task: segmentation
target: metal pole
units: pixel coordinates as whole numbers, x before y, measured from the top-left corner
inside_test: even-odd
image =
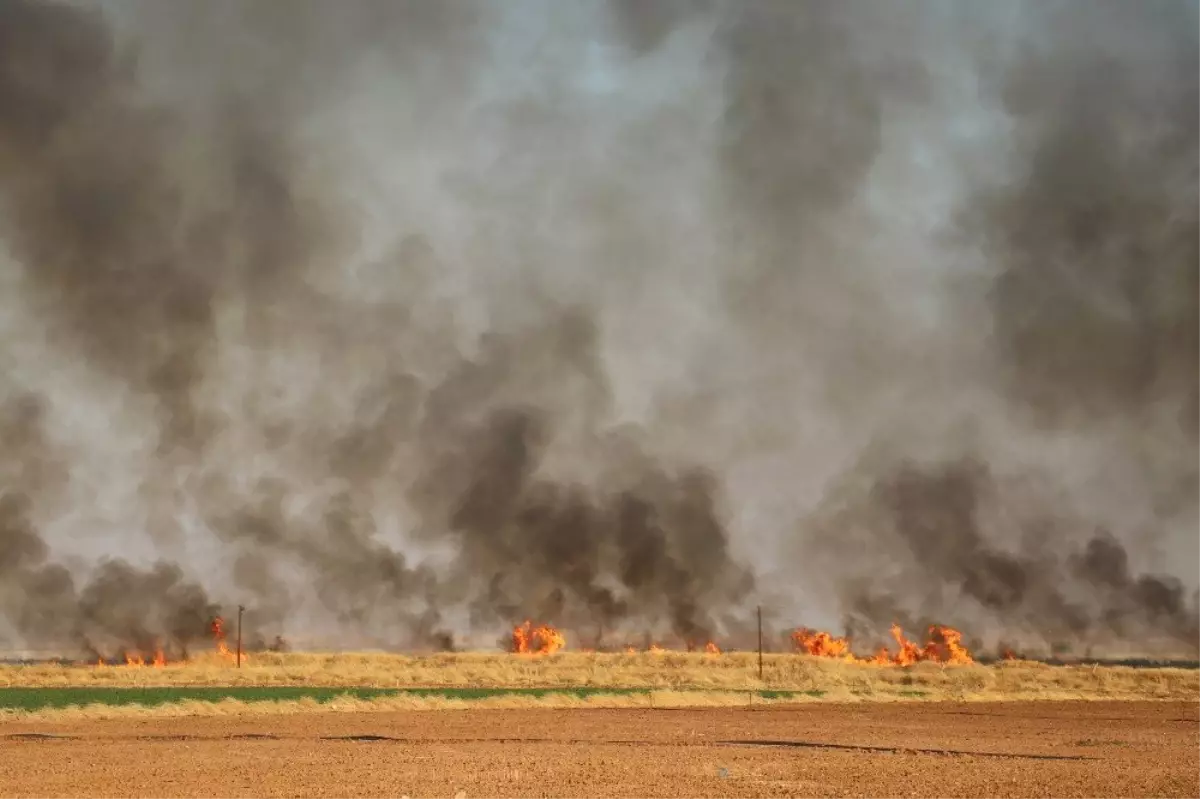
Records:
[[[762,617],[761,604],[757,608],[758,638],[758,663],[759,679],[763,680],[763,658],[762,635]]]
[[[238,607],[237,640],[237,668],[241,668],[242,652],[242,617],[244,610],[244,606],[240,605]]]

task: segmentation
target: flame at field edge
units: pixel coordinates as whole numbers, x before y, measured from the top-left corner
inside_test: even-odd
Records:
[[[925,644],[919,644],[906,638],[901,627],[894,622],[889,629],[897,647],[894,655],[885,645],[869,657],[858,657],[851,652],[849,638],[835,637],[826,632],[799,628],[792,633],[793,646],[797,652],[819,657],[837,658],[854,663],[884,666],[905,666],[920,662],[930,662],[948,664],[970,664],[976,662],[971,654],[961,643],[962,633],[955,629],[944,625],[931,625],[928,629]]]

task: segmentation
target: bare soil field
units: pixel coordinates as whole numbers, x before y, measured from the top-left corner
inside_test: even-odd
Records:
[[[729,709],[529,709],[339,713],[85,721],[9,721],[0,732],[0,794],[7,796],[599,796],[1126,796],[1200,796],[1200,706],[1195,702],[1041,702],[978,702],[818,704]]]

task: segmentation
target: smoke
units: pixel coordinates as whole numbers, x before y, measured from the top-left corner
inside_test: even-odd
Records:
[[[1023,11],[1028,30],[1003,70],[990,55],[979,73],[980,92],[1002,109],[1011,128],[996,178],[969,185],[951,218],[955,243],[981,255],[989,278],[984,309],[1004,425],[974,421],[955,447],[915,456],[876,449],[863,463],[871,482],[851,488],[834,515],[866,515],[876,527],[869,536],[891,556],[899,587],[862,580],[843,591],[851,625],[878,629],[895,616],[952,619],[981,634],[1030,645],[1195,648],[1200,637],[1197,597],[1183,587],[1196,585],[1194,543],[1197,524],[1197,268],[1200,262],[1197,194],[1198,57],[1195,4],[1099,5],[1086,11],[1068,3]],[[1136,574],[1129,548],[1141,556],[1159,548],[1158,568]]]
[[[32,645],[65,646],[110,657],[126,651],[154,652],[161,649],[175,656],[186,655],[188,646],[205,637],[210,623],[218,611],[199,584],[186,579],[179,565],[160,561],[148,569],[139,569],[119,560],[102,560],[86,585],[79,589],[69,569],[50,561],[50,551],[36,527],[30,493],[54,491],[53,470],[38,470],[38,460],[48,457],[48,445],[41,429],[41,406],[29,398],[19,398],[0,411],[0,427],[5,433],[6,452],[1,457],[6,475],[6,490],[0,497],[0,592],[6,620],[17,635]]]
[[[1048,505],[1026,501],[1027,515],[1007,522],[1024,533],[1019,537],[997,530],[1018,493],[1018,487],[1004,484],[982,462],[966,458],[951,462],[925,464],[899,463],[835,520],[837,524],[870,523],[876,543],[894,537],[897,544],[891,563],[897,578],[848,586],[844,594],[847,627],[867,637],[878,636],[898,617],[916,629],[948,617],[972,622],[972,632],[1026,647],[1113,648],[1129,641],[1195,647],[1200,643],[1200,608],[1195,597],[1187,598],[1180,579],[1166,574],[1132,574],[1125,546],[1106,529],[1078,530],[1085,520],[1039,516]],[[1062,554],[1051,545],[1076,540],[1085,532],[1086,543],[1072,545]]]
[[[609,6],[613,26],[622,42],[638,55],[649,53],[660,47],[672,32],[686,22],[712,11],[715,4],[706,0],[672,0],[651,4],[640,3],[635,0],[612,0]]]
[[[100,652],[164,644],[182,652],[206,634],[209,617],[245,604],[251,636],[282,634],[297,646],[483,646],[524,617],[566,626],[574,645],[647,634],[678,642],[738,638],[761,602],[775,625],[843,626],[868,638],[891,624],[951,623],[992,644],[1196,649],[1200,348],[1197,4],[1187,2],[1010,4],[1002,10],[928,0],[908,7],[869,2],[458,3],[319,4],[13,2],[0,14],[0,644]]]
[[[549,430],[546,420],[530,409],[504,408],[491,412],[468,436],[448,468],[434,472],[462,477],[441,505],[449,512],[444,525],[455,535],[461,556],[452,578],[468,585],[483,576],[489,589],[472,600],[472,619],[481,622],[527,617],[558,619],[584,630],[611,630],[629,617],[668,621],[665,631],[691,642],[708,640],[718,627],[713,613],[744,601],[754,585],[750,575],[731,559],[713,476],[696,468],[670,474],[648,459],[598,489],[558,481],[540,474]]]
[[[962,213],[997,269],[991,300],[997,345],[1005,370],[1006,385],[1015,397],[1056,425],[1072,418],[1127,413],[1159,402],[1178,415],[1182,430],[1194,440],[1197,429],[1197,263],[1200,258],[1200,209],[1197,205],[1197,97],[1200,87],[1194,4],[1156,2],[1139,9],[1109,2],[1087,15],[1067,13],[1068,7],[1047,7],[1043,33],[1032,40],[1018,65],[988,90],[997,96],[1015,125],[1016,167],[1006,185],[982,187]]]

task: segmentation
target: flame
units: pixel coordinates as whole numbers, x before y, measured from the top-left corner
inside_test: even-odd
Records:
[[[636,654],[640,651],[652,654],[665,654],[668,650],[656,643],[652,643],[644,650],[639,650],[635,645],[626,645],[624,650],[626,654]],[[688,651],[693,651],[689,649]]]
[[[522,624],[513,628],[512,637],[512,651],[516,653],[540,655],[552,654],[565,646],[565,638],[561,632],[550,626],[544,624],[534,628],[531,621],[527,620]]]
[[[1017,660],[1015,653],[1010,649],[1005,649],[1002,655],[1004,660]]]
[[[217,652],[224,657],[229,657],[230,653],[225,641],[224,622],[222,618],[218,616],[213,619],[210,626],[210,632],[214,640]]]
[[[145,656],[139,652],[130,652],[128,651],[124,653],[124,659],[127,666],[132,667],[142,667],[147,665]],[[167,664],[165,653],[160,647],[156,647],[150,662],[153,667],[162,668]],[[103,664],[103,660],[101,657],[99,666]]]
[[[230,650],[226,642],[226,635],[224,625],[224,620],[218,616],[213,618],[210,624],[210,634],[214,640],[217,653],[223,658],[230,661],[236,661],[237,657],[236,652]],[[246,655],[243,651],[242,656],[242,660],[248,660]]]
[[[930,637],[936,640],[940,638],[946,654],[945,662],[957,664],[969,664],[975,662],[967,649],[961,645],[962,633],[952,628],[938,625],[932,625],[929,631]]]
[[[887,647],[881,647],[874,655],[864,658],[855,656],[850,650],[849,639],[835,637],[826,632],[800,628],[792,632],[793,644],[798,652],[814,656],[840,658],[850,662],[884,666],[904,666],[923,661],[956,664],[969,664],[975,662],[969,652],[961,643],[962,633],[952,628],[940,625],[933,625],[929,628],[926,643],[922,645],[906,638],[899,624],[891,624],[891,634],[896,643],[897,651],[893,655]]]
[[[680,650],[674,650],[663,646],[655,642],[651,642],[647,648],[643,650],[634,645],[626,645],[623,651],[627,654],[636,654],[640,652],[651,654],[659,655],[674,651],[682,651]],[[722,650],[719,645],[712,641],[708,641],[703,648],[704,653],[710,655],[720,654]],[[689,642],[685,644],[685,652],[697,652],[697,645],[693,642]]]
[[[156,644],[152,652],[148,650],[134,649],[124,651],[121,656],[126,666],[134,668],[149,666],[157,668],[162,668],[168,665],[168,657],[161,645]],[[221,617],[214,617],[209,625],[209,632],[214,640],[217,653],[227,660],[232,661],[236,660],[236,653],[230,650],[226,643],[226,636],[224,622]],[[104,657],[97,655],[96,666],[102,666],[109,665]],[[244,652],[241,659],[247,659]]]
[[[909,665],[923,659],[924,651],[919,645],[905,638],[902,629],[894,622],[891,626],[891,633],[897,644],[899,650],[891,662],[897,665]]]
[[[513,628],[512,635],[512,651],[515,653],[529,653],[529,643],[531,622],[527,621],[522,625],[518,625]]]
[[[827,632],[811,630],[807,628],[800,628],[793,631],[791,635],[795,648],[800,652],[814,656],[835,657],[841,657],[849,653],[849,643],[847,639],[834,637]]]

